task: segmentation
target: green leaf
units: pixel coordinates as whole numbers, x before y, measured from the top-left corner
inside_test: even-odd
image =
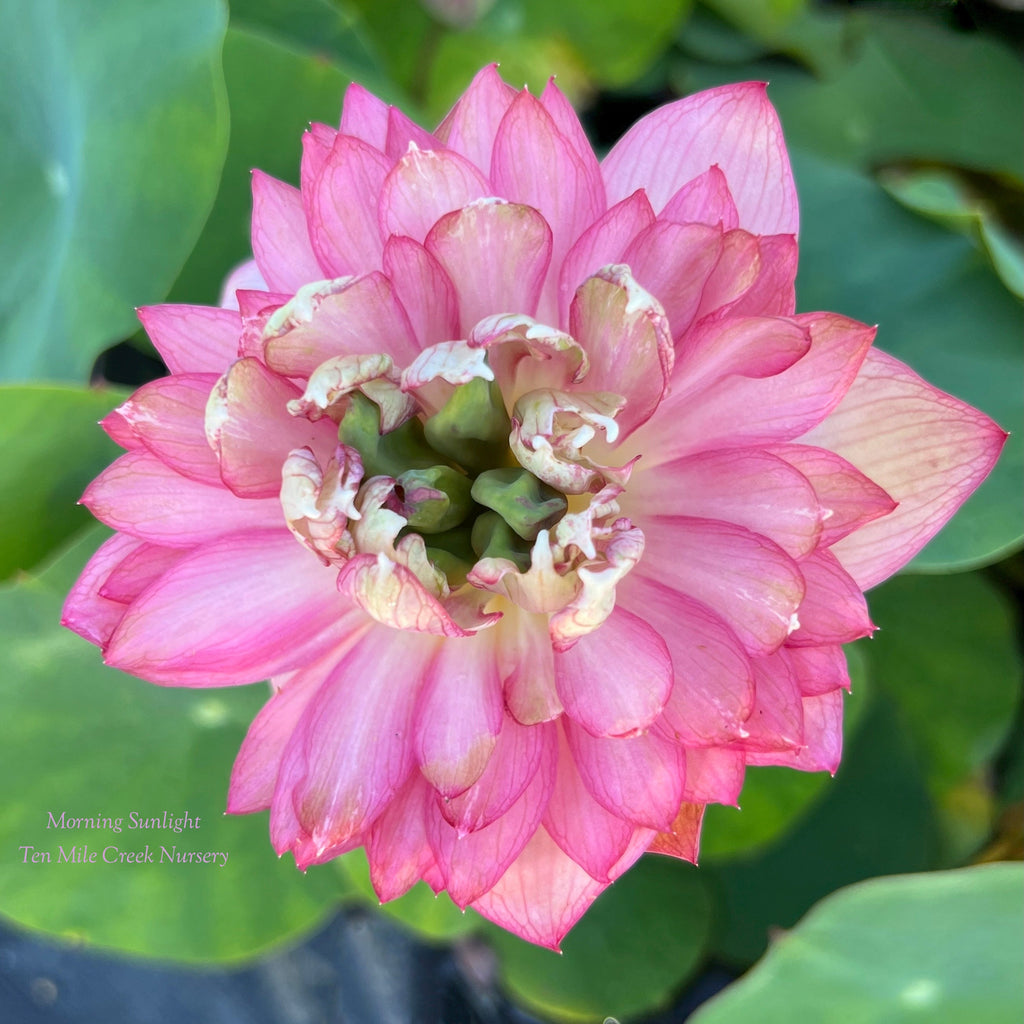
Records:
[[[303,133],[311,120],[338,124],[343,94],[351,78],[342,69],[321,59],[290,50],[269,39],[232,27],[227,34],[224,47],[224,69],[232,120],[230,144],[218,195],[200,240],[175,285],[171,299],[180,302],[216,304],[224,278],[236,264],[251,257],[250,231],[251,211],[251,170],[255,167],[293,184],[298,182]]]
[[[939,805],[956,860],[966,856],[987,837],[994,814],[993,799],[983,776],[1007,739],[1021,694],[1021,658],[1016,642],[1014,615],[1001,593],[976,573],[947,577],[898,577],[870,593],[871,616],[880,629],[867,649],[874,681],[895,699],[905,731],[922,761],[929,788]]]
[[[0,759],[7,795],[0,812],[0,835],[5,855],[0,871],[0,912],[18,924],[62,938],[141,955],[197,962],[239,960],[306,931],[323,918],[342,891],[337,875],[326,868],[299,873],[290,860],[279,860],[268,842],[266,814],[228,818],[223,811],[232,762],[248,724],[268,695],[262,686],[218,690],[161,688],[104,667],[99,651],[58,625],[63,595],[35,579],[0,591],[0,686],[5,712],[5,738]],[[133,820],[162,819],[166,811],[170,821],[188,815],[199,824],[181,830],[132,828]],[[208,863],[180,863],[176,852],[225,854]],[[120,855],[148,851],[153,863],[119,862]],[[69,821],[103,818],[92,826]]]
[[[1020,966],[1024,952],[1021,895],[1024,867],[1017,864],[1000,864],[940,873],[879,879],[848,888],[823,901],[792,931],[782,936],[753,970],[697,1012],[692,1024],[790,1024],[795,1021],[837,1024],[880,1022],[887,1024],[1004,1024],[1024,1018]]]
[[[226,16],[220,0],[189,0],[157,4],[147,0],[16,0],[4,7],[7,23],[0,33],[0,64],[6,77],[0,92],[0,261],[6,269],[0,285],[0,376],[21,381],[35,376],[84,381],[98,352],[135,330],[134,306],[162,300],[198,235],[215,192],[226,145],[227,119],[219,61]]]
[[[99,427],[97,422],[125,397],[114,390],[77,390],[65,386],[0,386],[0,448],[6,454],[0,466],[0,487],[6,499],[0,507],[0,579],[30,568],[92,520],[87,510],[76,504],[90,480],[121,452]]]
[[[623,1016],[650,1010],[666,1002],[700,964],[711,927],[711,905],[701,873],[690,865],[656,856],[645,857],[608,888],[563,941],[561,956],[527,943],[488,924],[488,932],[500,956],[502,981],[518,1000],[546,1015],[569,1020],[590,1020],[608,1015]]]
[[[791,152],[801,201],[801,253],[797,292],[799,308],[832,310],[879,326],[878,346],[907,362],[929,382],[979,407],[1006,428],[1019,420],[1019,382],[1024,361],[1020,344],[1020,307],[995,278],[969,240],[904,211],[870,179],[852,170],[794,148]],[[1010,438],[993,473],[947,527],[910,564],[921,572],[973,568],[993,561],[1019,546],[1024,530],[1019,495],[1021,473],[1024,468],[1024,439],[1018,431]]]
[[[826,794],[832,781],[827,772],[807,773],[779,767],[757,767],[747,772],[740,801],[741,808],[709,804],[704,817],[701,840],[701,864],[705,865],[739,854],[749,854],[777,839],[806,815],[818,800]],[[860,723],[866,705],[864,659],[860,647],[848,646],[846,652],[851,680],[851,692],[844,699],[844,742],[849,743]]]
[[[876,875],[930,869],[938,863],[938,835],[932,803],[915,759],[888,698],[873,691],[863,720],[846,753],[835,778],[820,801],[785,837],[760,854],[702,869],[712,876],[718,890],[716,953],[728,960],[749,964],[761,954],[775,930],[791,927],[814,903],[838,887]]]

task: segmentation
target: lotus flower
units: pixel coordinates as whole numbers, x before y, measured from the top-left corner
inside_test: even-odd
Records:
[[[703,810],[710,801],[735,805],[748,764],[835,771],[840,757],[845,644],[873,631],[862,591],[897,571],[923,546],[991,470],[1005,436],[990,420],[872,347],[875,329],[833,313],[795,313],[797,201],[781,130],[761,83],[722,87],[669,104],[641,120],[599,164],[569,103],[552,83],[539,98],[513,90],[486,67],[432,135],[354,84],[346,94],[340,130],[314,124],[304,138],[300,190],[255,172],[251,263],[235,274],[222,308],[162,305],[139,312],[171,375],[144,386],[102,424],[127,452],[90,485],[82,501],[117,532],[94,556],[67,600],[64,622],[103,649],[106,663],[160,684],[207,687],[272,680],[272,695],[251,726],[232,771],[229,812],[269,810],[272,845],[304,868],[365,845],[377,894],[390,901],[420,879],[526,939],[553,948],[599,893],[647,850],[695,861]]]

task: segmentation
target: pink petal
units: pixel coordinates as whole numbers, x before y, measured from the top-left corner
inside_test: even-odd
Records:
[[[117,409],[113,409],[99,422],[101,427],[114,442],[124,449],[129,450],[136,450],[145,447],[141,439],[133,428]]]
[[[110,665],[162,684],[194,686],[229,685],[252,682],[308,663],[367,620],[336,593],[335,573],[325,567],[283,529],[251,531],[224,537],[189,553],[130,606],[110,642],[106,657]]]
[[[471,905],[484,917],[527,940],[558,952],[561,940],[608,884],[596,881],[582,868],[562,851],[543,828],[539,828],[523,851],[498,882]]]
[[[798,258],[798,245],[793,235],[768,235],[757,238],[758,251],[757,272],[749,286],[727,306],[727,311],[730,316],[791,316],[796,310],[795,286]]]
[[[390,162],[399,161],[409,150],[411,146],[424,150],[439,150],[439,140],[423,129],[395,107],[388,107],[388,129],[384,152]]]
[[[738,800],[744,782],[746,758],[742,750],[713,746],[709,747],[686,747],[686,784],[684,790],[684,800],[696,803],[718,803],[730,806],[738,806]]]
[[[210,307],[166,304],[139,308],[137,312],[143,326],[171,373],[222,373],[237,356],[239,339],[243,327],[238,311]]]
[[[829,550],[818,550],[801,561],[800,568],[806,584],[805,596],[798,611],[801,626],[789,636],[788,644],[792,646],[812,646],[847,643],[865,636],[870,636],[876,627],[872,624],[864,597],[859,586],[844,570],[834,555]]]
[[[557,739],[554,726],[547,723],[535,726],[522,726],[510,716],[505,715],[495,747],[480,778],[466,790],[457,796],[439,801],[440,810],[446,821],[461,834],[485,827],[505,813],[525,789],[549,754],[548,749]]]
[[[696,864],[698,856],[701,827],[705,808],[703,803],[693,803],[683,802],[670,830],[657,835],[651,844],[648,852],[671,856]]]
[[[219,486],[220,476],[217,460],[206,438],[204,426],[206,402],[217,378],[211,374],[183,374],[160,379],[145,384],[117,410],[148,450],[164,463],[190,479]]]
[[[737,637],[710,609],[663,584],[654,582],[633,572],[618,585],[617,596],[619,604],[637,610],[643,609],[643,617],[664,639],[672,659],[675,681],[660,724],[673,732],[679,743],[702,745],[728,742],[737,737],[752,707],[754,698],[753,679],[748,657]]]
[[[434,794],[428,783],[418,773],[414,772],[371,826],[366,841],[366,851],[370,869],[370,876],[375,892],[383,903],[402,895],[423,877],[424,873],[435,861],[426,835],[425,820],[428,806]]]
[[[843,736],[842,727],[842,690],[834,690],[828,693],[802,697],[803,743],[798,749],[766,752],[750,752],[747,756],[748,763],[755,765],[782,765],[809,772],[826,771],[835,774],[841,758]]]
[[[183,477],[148,452],[137,451],[124,455],[105,470],[90,484],[81,500],[95,516],[112,527],[156,544],[172,547],[189,547],[235,531],[272,526],[282,523],[280,505],[276,500],[241,501],[226,488],[211,486]]]
[[[316,697],[339,652],[331,651],[326,657],[308,667],[275,680],[276,690],[250,725],[233,765],[226,812],[232,814],[246,814],[270,808],[284,751],[308,706]]]
[[[804,593],[804,583],[796,563],[774,543],[742,527],[712,520],[666,516],[640,522],[646,538],[645,556],[634,572],[702,602],[722,617],[751,654],[768,654],[778,648],[795,625],[795,614]]]
[[[380,152],[358,139],[338,134],[326,161],[308,194],[304,183],[303,192],[311,242],[320,264],[331,277],[368,272],[380,268],[383,244],[377,222],[377,200],[391,164]]]
[[[787,660],[803,696],[816,696],[839,689],[849,690],[851,685],[845,656],[842,646],[830,645],[803,647],[783,647],[777,654]]]
[[[255,260],[249,259],[237,265],[229,274],[223,283],[218,301],[219,306],[230,309],[240,309],[240,293],[255,289],[267,289],[267,284]]]
[[[399,365],[405,365],[414,359],[418,350],[411,324],[388,279],[378,271],[347,282],[325,282],[325,289],[314,302],[311,313],[299,312],[280,327],[279,332],[269,336],[265,347],[266,363],[283,376],[308,378],[320,364],[336,356],[350,354],[384,353],[392,355]]]
[[[304,208],[299,190],[255,169],[252,178],[253,210],[251,236],[253,254],[269,290],[291,294],[295,292],[303,285],[321,278],[323,273],[311,246]]]
[[[986,415],[926,383],[904,364],[882,352],[872,350],[844,400],[832,414],[799,441],[835,450],[900,503],[894,512],[864,526],[831,548],[860,587],[867,589],[896,572],[931,539],[991,471],[1007,435]]]
[[[562,134],[540,100],[523,90],[516,98],[505,113],[495,138],[490,175],[496,192],[514,202],[529,206],[540,212],[552,231],[551,276],[542,301],[540,319],[549,323],[557,314],[557,288],[559,271],[566,254],[577,239],[607,208],[599,166],[587,146],[587,160],[578,151],[578,137],[572,143]],[[513,310],[496,309],[491,312],[508,312]],[[551,103],[558,102],[552,93]]]
[[[302,137],[302,155],[300,169],[300,179],[301,191],[307,212],[307,223],[309,216],[308,200],[314,191],[316,183],[328,160],[338,134],[337,130],[326,125],[313,122]]]
[[[755,677],[755,705],[745,725],[747,734],[737,746],[746,752],[749,764],[753,753],[793,752],[804,745],[803,698],[788,661],[782,658],[771,656],[751,659]]]
[[[461,835],[445,821],[438,810],[427,816],[427,835],[450,896],[457,906],[464,907],[481,896],[494,885],[519,854],[537,829],[554,784],[556,752],[555,744],[549,744],[545,756],[529,784],[505,814],[483,828]]]
[[[470,85],[434,133],[435,137],[451,149],[467,158],[486,174],[490,174],[491,158],[495,135],[506,111],[516,97],[516,91],[501,79],[495,64],[490,64],[477,73]]]
[[[417,342],[421,349],[457,337],[459,328],[458,302],[455,287],[437,260],[421,245],[411,238],[391,236],[386,243],[383,258],[384,272],[390,280],[400,303],[406,311]]]
[[[552,720],[562,713],[563,708],[555,687],[554,656],[548,626],[548,616],[528,613],[514,606],[506,614],[499,625],[501,640],[499,651],[505,690],[505,702],[510,713],[523,725],[531,725]]]
[[[696,316],[697,321],[723,310],[727,311],[730,304],[738,300],[756,281],[763,269],[760,248],[760,239],[746,231],[736,229],[723,233],[721,253],[718,261],[706,280]]]
[[[652,829],[663,830],[669,826],[681,802],[685,773],[685,763],[682,748],[654,733],[628,738],[597,738],[567,719],[565,729],[570,749],[580,775],[593,798],[615,816]]]
[[[461,210],[445,215],[430,231],[425,241],[426,248],[439,262],[455,285],[460,305],[461,334],[465,335],[480,319],[496,313],[514,312],[533,316],[551,258],[551,232],[541,215],[526,206],[494,200],[478,200]]]
[[[379,201],[379,221],[383,237],[393,235],[407,236],[422,243],[431,228],[443,215],[462,208],[474,200],[490,195],[492,191],[489,182],[473,164],[456,153],[443,150],[413,148],[398,160],[385,179]]]
[[[662,637],[642,619],[617,605],[611,615],[599,629],[580,638],[569,650],[556,654],[554,662],[556,688],[567,714],[594,736],[623,736],[636,734],[644,730],[657,718],[668,699],[672,688],[673,668],[671,657]]]
[[[237,361],[218,387],[211,404],[210,437],[215,444],[222,480],[235,494],[243,498],[277,498],[281,489],[283,464],[292,450],[308,446],[325,464],[333,453],[337,434],[335,425],[328,419],[312,422],[305,418],[289,415],[287,403],[300,397],[302,393],[293,384],[267,369],[258,359],[250,357]]]
[[[655,210],[663,207],[679,188],[715,164],[724,172],[744,229],[759,234],[796,233],[798,229],[797,197],[778,117],[767,98],[764,83],[748,82],[704,91],[662,107],[642,119],[616,144],[601,165],[611,202],[617,201],[642,186],[647,188]]]
[[[792,557],[801,558],[815,549],[821,532],[821,510],[814,490],[807,478],[782,459],[755,448],[701,452],[662,464],[652,471],[643,472],[643,459],[629,481],[629,507],[643,508],[643,516],[684,515],[735,523],[772,540]]]
[[[635,282],[627,266],[619,264],[606,268],[587,280],[577,291],[570,310],[570,333],[577,338],[591,360],[591,368],[579,390],[608,391],[626,397],[626,406],[615,418],[623,439],[649,419],[666,392],[672,369],[674,354],[669,324],[658,302]]]
[[[343,102],[340,130],[342,134],[352,136],[383,152],[385,149],[388,131],[389,113],[389,106],[358,83],[353,81],[346,90]]]
[[[413,768],[411,734],[420,684],[436,642],[414,634],[400,634],[375,626],[347,650],[307,708],[285,751],[273,805],[290,797],[299,823],[319,855],[332,848],[344,845],[368,828],[406,782]]]
[[[126,610],[125,604],[101,596],[100,591],[109,576],[125,558],[145,545],[129,535],[118,533],[106,540],[90,559],[65,600],[61,618],[62,624],[93,644],[105,648]]]
[[[659,219],[684,224],[693,223],[720,226],[725,232],[739,227],[739,215],[725,176],[717,165],[712,165],[708,170],[681,186],[668,202],[659,215]]]
[[[668,317],[673,338],[678,340],[691,325],[699,307],[707,278],[720,258],[722,237],[720,228],[699,224],[686,225],[658,220],[639,233],[626,249],[623,259],[631,268],[638,281],[659,300]]]
[[[631,240],[654,221],[654,214],[643,190],[639,190],[609,209],[588,228],[573,245],[565,257],[559,275],[559,324],[568,326],[569,307],[577,288],[589,277],[606,265],[623,262],[622,256]]]
[[[454,640],[442,644],[427,672],[417,709],[413,741],[420,770],[442,796],[453,797],[463,792],[481,777],[494,750],[504,719],[501,690],[492,633],[485,631],[461,642]]]
[[[101,586],[99,592],[102,597],[127,605],[152,583],[158,579],[184,556],[185,552],[177,548],[170,548],[144,543],[126,556],[115,566]]]
[[[828,547],[867,523],[889,514],[896,506],[896,502],[880,487],[865,476],[839,455],[825,449],[803,444],[773,445],[769,450],[795,467],[811,482],[824,516],[822,533],[818,543],[822,547]]]
[[[597,880],[611,881],[611,872],[628,847],[636,831],[636,826],[611,813],[593,798],[580,775],[564,736],[560,736],[560,748],[556,781],[543,820],[544,827],[560,848]]]

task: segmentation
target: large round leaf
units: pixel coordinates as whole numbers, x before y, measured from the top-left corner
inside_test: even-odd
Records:
[[[326,914],[342,890],[337,874],[324,867],[300,874],[290,860],[279,860],[268,843],[266,816],[226,817],[223,812],[231,764],[247,725],[267,695],[263,686],[218,690],[160,688],[104,667],[98,651],[58,625],[62,595],[37,579],[0,591],[0,686],[5,713],[0,770],[5,781],[5,799],[0,810],[0,835],[5,853],[0,869],[0,912],[21,925],[101,947],[187,961],[238,960],[310,928]],[[56,580],[62,577],[59,565],[46,574]]]
[[[701,1009],[693,1018],[693,1024],[790,1024],[795,1021],[813,1021],[817,1024],[967,1024],[1007,1024],[1024,1019],[1024,1001],[1019,975],[1024,949],[1021,895],[1024,867],[1018,864],[1001,864],[954,871],[875,880],[840,891],[817,906],[796,928],[780,937],[762,961],[751,972]]]
[[[99,351],[135,330],[133,307],[163,298],[197,237],[215,192],[226,145],[227,118],[219,64],[226,12],[222,0],[120,0],[15,0],[4,5],[0,35],[0,254],[0,375],[12,380],[39,377],[84,380]]]

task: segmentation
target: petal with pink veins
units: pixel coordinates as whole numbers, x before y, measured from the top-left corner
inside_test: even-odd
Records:
[[[792,316],[796,308],[795,291],[798,257],[798,245],[793,235],[769,235],[758,237],[757,242],[759,257],[756,274],[747,288],[724,309],[718,311],[718,316],[727,311],[730,316]]]
[[[124,558],[116,565],[98,591],[102,597],[128,605],[143,591],[186,555],[182,549],[165,547],[144,543]]]
[[[485,632],[459,642],[452,640],[441,645],[426,673],[416,710],[413,743],[420,770],[442,797],[454,797],[468,789],[484,772],[495,748],[504,720],[501,688],[492,631]]]
[[[826,771],[834,775],[840,763],[843,739],[842,724],[842,690],[834,690],[828,693],[802,697],[803,742],[799,749],[763,752],[750,751],[746,756],[750,765],[772,765],[785,766],[808,772]]]
[[[416,340],[420,349],[457,337],[459,326],[458,302],[455,287],[437,260],[421,245],[410,238],[393,236],[388,238],[384,251],[383,267],[401,304],[406,311]]]
[[[718,165],[727,180],[743,228],[756,234],[797,233],[799,220],[796,191],[778,117],[767,98],[764,82],[748,82],[707,90],[662,107],[638,121],[613,148],[601,164],[610,202],[615,202],[642,186],[647,188],[653,206],[659,211],[681,187],[713,165]]]
[[[659,219],[682,224],[696,223],[721,227],[723,231],[729,231],[739,227],[739,215],[725,176],[717,165],[712,165],[706,171],[680,187],[659,214]]]
[[[354,80],[345,91],[340,124],[340,133],[353,136],[382,152],[385,150],[388,132],[389,114],[389,106]]]
[[[257,499],[241,502],[223,486],[211,486],[182,476],[146,451],[135,451],[122,456],[98,476],[87,488],[82,501],[98,519],[112,527],[156,544],[177,548],[190,547],[231,532],[281,525],[280,505],[276,500]]]
[[[863,594],[857,583],[851,578],[831,551],[822,549],[801,560],[800,569],[806,584],[805,596],[798,611],[800,627],[790,635],[787,644],[796,647],[847,643],[872,634],[876,627],[872,624]]]
[[[661,831],[669,827],[681,803],[685,777],[685,762],[683,748],[654,732],[627,738],[596,738],[567,718],[564,725],[568,743],[578,771],[587,789],[597,802],[614,815],[641,826]]]
[[[562,706],[555,687],[554,676],[554,656],[549,635],[546,615],[531,613],[513,605],[506,613],[499,626],[501,640],[498,649],[499,661],[504,682],[504,697],[509,711],[519,723],[528,726],[552,720],[562,713]]]
[[[122,532],[107,539],[93,555],[70,591],[64,603],[61,619],[62,624],[93,644],[104,649],[128,607],[124,604],[102,596],[100,592],[107,579],[125,558],[146,545],[141,541]]]
[[[804,744],[803,699],[788,660],[770,656],[751,659],[755,677],[755,702],[750,716],[745,724],[746,735],[737,746],[746,752],[749,764],[754,753],[773,754],[780,752],[790,753],[799,750]]]
[[[683,802],[670,830],[657,835],[649,847],[649,852],[670,856],[695,864],[697,863],[701,830],[705,807],[703,803]]]
[[[312,248],[300,190],[258,170],[253,170],[252,183],[253,205],[251,236],[253,255],[269,290],[292,294],[306,283],[322,278],[323,274]]]
[[[436,258],[455,286],[459,301],[461,332],[464,336],[480,320],[497,312],[516,312],[531,316],[535,313],[551,259],[552,247],[551,230],[538,212],[527,206],[494,199],[482,199],[469,204],[461,210],[444,215],[430,231],[425,242],[426,249]]]
[[[851,686],[845,653],[839,644],[829,645],[798,647],[785,646],[776,654],[787,661],[803,696],[816,696],[839,689],[849,690]]]
[[[424,778],[414,771],[400,790],[374,822],[366,837],[366,850],[369,863],[371,883],[379,899],[384,903],[402,895],[423,877],[424,873],[434,862],[433,854],[426,837],[425,816],[435,794]]]
[[[383,243],[378,224],[377,212],[378,198],[391,164],[383,154],[357,138],[339,134],[310,189],[302,188],[312,246],[321,266],[333,277],[370,271],[380,268]]]
[[[172,374],[183,373],[223,373],[226,367],[237,357],[242,324],[238,311],[211,307],[165,304],[138,308],[137,313],[144,328]]]
[[[497,65],[491,63],[477,73],[470,85],[433,134],[449,148],[469,159],[485,174],[490,174],[492,152],[496,133],[505,113],[516,97],[516,90],[505,83],[497,72]]]
[[[554,655],[555,685],[566,714],[594,736],[634,736],[647,729],[659,715],[667,702],[672,688],[673,672],[672,660],[662,637],[642,619],[617,605],[600,629],[581,637],[570,649]]]
[[[345,636],[366,624],[367,618],[337,593],[334,571],[327,569],[280,527],[273,530],[252,530],[223,537],[193,550],[134,601],[112,637],[106,655],[109,664],[160,684],[191,686],[233,685],[252,682],[302,666],[338,644]]]
[[[837,451],[899,503],[895,511],[866,525],[836,543],[831,549],[861,588],[866,589],[884,580],[905,564],[932,538],[991,471],[1008,435],[986,415],[928,384],[902,363],[883,352],[871,351],[852,386],[834,413],[798,440]]]
[[[737,806],[745,775],[746,756],[742,750],[713,746],[709,747],[687,747],[685,752],[686,764],[686,784],[684,790],[684,800],[695,803],[718,803],[729,806]]]

